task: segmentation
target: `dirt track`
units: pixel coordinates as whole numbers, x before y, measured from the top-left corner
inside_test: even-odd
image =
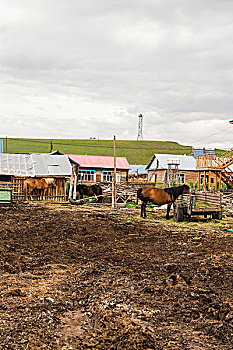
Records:
[[[160,349],[211,349],[232,349],[233,345],[233,268],[232,249],[233,233],[227,230],[233,227],[233,218],[225,218],[219,225],[218,221],[209,223],[199,222],[177,224],[172,219],[166,223],[163,212],[149,214],[148,220],[139,219],[139,211],[122,209],[114,212],[112,209],[86,206],[78,207],[68,205],[33,203],[23,203],[11,208],[0,208],[0,270],[1,274],[0,287],[0,349],[99,349],[103,350]]]

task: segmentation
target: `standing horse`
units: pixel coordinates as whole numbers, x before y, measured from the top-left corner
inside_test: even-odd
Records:
[[[141,208],[141,217],[146,217],[146,205],[150,202],[156,205],[160,206],[166,204],[167,204],[167,212],[166,219],[169,219],[169,214],[171,206],[178,197],[184,193],[185,194],[189,193],[190,189],[189,186],[184,184],[184,185],[176,187],[172,187],[168,188],[160,189],[150,187],[140,188],[137,192],[137,198],[141,200],[142,201]]]
[[[25,199],[27,199],[27,194],[31,199],[32,201],[32,193],[35,189],[40,191],[41,192],[40,199],[44,199],[45,197],[46,192],[49,186],[55,186],[55,179],[53,178],[41,178],[43,179],[28,178],[24,183],[23,189],[24,193]]]
[[[91,197],[89,196],[94,196],[98,198],[97,201],[100,203],[102,203],[103,199],[102,194],[102,190],[101,186],[96,184],[89,186],[88,186],[84,184],[78,184],[76,187],[76,193],[79,193],[80,195],[80,197],[82,200],[84,195]]]

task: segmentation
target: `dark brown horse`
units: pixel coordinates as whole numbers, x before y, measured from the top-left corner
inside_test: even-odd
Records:
[[[82,184],[78,184],[76,187],[76,191],[77,195],[79,192],[80,196],[80,197],[82,200],[84,195],[90,197],[94,196],[97,197],[97,201],[100,203],[102,203],[103,199],[102,194],[102,189],[100,185],[96,184],[88,186],[89,185]]]
[[[189,193],[190,189],[189,186],[184,184],[184,185],[176,187],[173,187],[161,189],[149,187],[141,188],[137,191],[137,198],[141,200],[142,201],[141,208],[141,217],[146,217],[146,206],[149,202],[156,205],[160,206],[166,204],[167,204],[167,212],[166,219],[169,219],[169,214],[171,206],[178,197],[184,193],[185,194]]]
[[[41,178],[43,179],[28,178],[24,183],[23,189],[24,193],[25,199],[27,199],[27,194],[32,200],[32,193],[35,189],[40,191],[40,199],[44,199],[45,197],[46,192],[49,186],[55,186],[55,180],[52,178]]]

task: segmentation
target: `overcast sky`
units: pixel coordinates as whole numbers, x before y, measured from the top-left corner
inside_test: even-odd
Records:
[[[233,147],[233,125],[228,124],[233,116],[233,0],[0,0],[0,135],[10,137],[83,138],[96,137],[102,139],[111,139],[115,133],[117,139],[137,139],[138,114],[143,113],[143,136],[145,140],[171,140],[187,145],[218,147],[226,148]]]

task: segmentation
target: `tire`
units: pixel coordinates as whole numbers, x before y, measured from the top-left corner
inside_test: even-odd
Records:
[[[213,219],[222,220],[222,213],[220,210],[219,212],[212,214],[212,217]]]
[[[184,218],[184,208],[180,206],[177,206],[175,212],[175,221],[178,222],[183,222]]]

